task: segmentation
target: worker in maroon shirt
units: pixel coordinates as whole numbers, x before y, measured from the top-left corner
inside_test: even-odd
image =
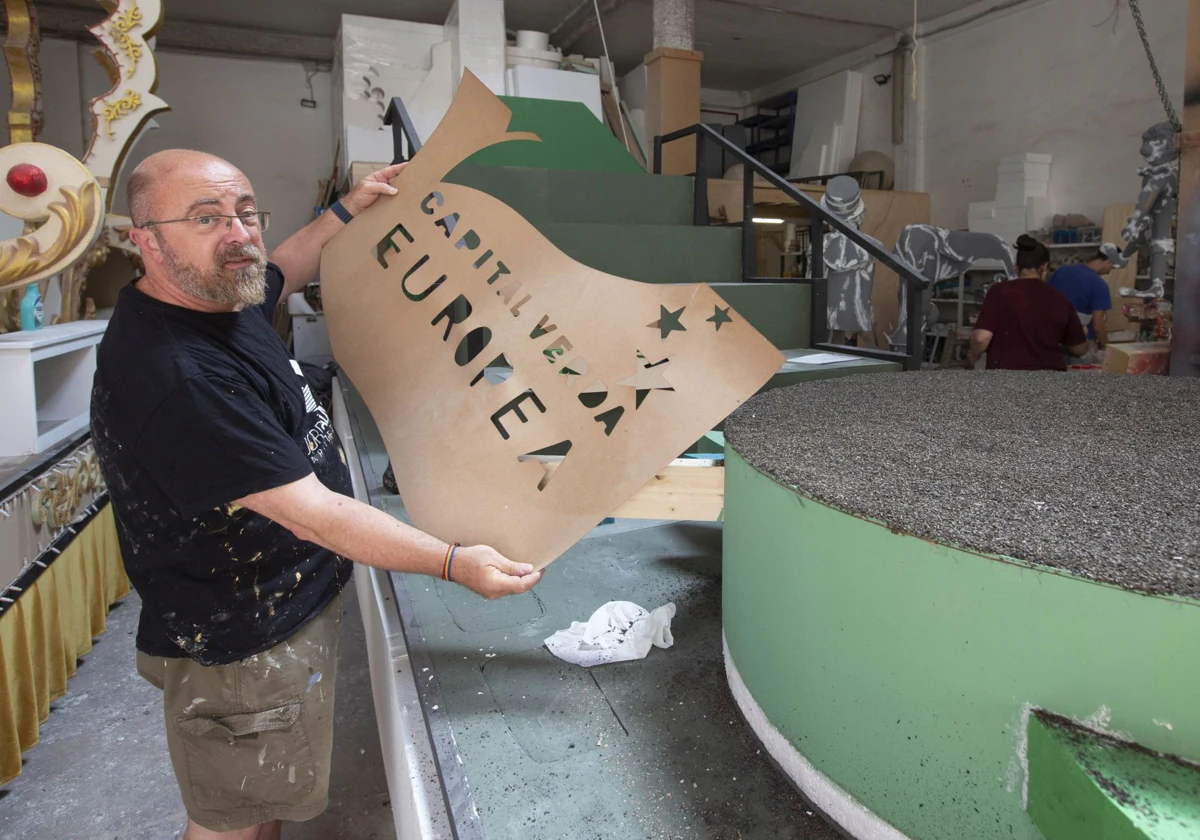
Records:
[[[1066,296],[1048,284],[1049,251],[1044,244],[1027,235],[1022,235],[1016,243],[1018,276],[1015,280],[996,283],[988,291],[973,331],[968,359],[973,366],[986,351],[988,370],[1067,370],[1066,353],[1079,357],[1088,351],[1088,344],[1075,309]]]

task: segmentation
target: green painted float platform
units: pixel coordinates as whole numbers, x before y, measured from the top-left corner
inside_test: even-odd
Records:
[[[1176,838],[1196,815],[1195,775],[1169,772],[1200,763],[1200,617],[1197,503],[1200,383],[1153,377],[1070,377],[1058,374],[998,375],[957,372],[848,378],[781,389],[754,397],[727,421],[722,605],[727,678],[742,713],[767,750],[805,796],[852,837],[931,840]],[[1082,832],[1060,809],[1083,801],[1099,826],[1121,823],[1081,781],[1096,764],[1094,752],[1066,750],[1037,720],[1042,710],[1128,746],[1129,756],[1116,758],[1103,746],[1108,778],[1141,779],[1132,810],[1153,810],[1158,822],[1133,833]],[[1154,783],[1150,770],[1175,780],[1169,790]]]

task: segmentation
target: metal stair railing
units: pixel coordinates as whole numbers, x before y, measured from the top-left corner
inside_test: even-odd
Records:
[[[920,370],[923,354],[924,332],[916,326],[924,323],[920,293],[931,284],[917,269],[888,251],[881,243],[851,226],[709,126],[699,124],[654,138],[653,173],[661,174],[663,145],[691,136],[696,136],[696,169],[694,177],[694,225],[710,225],[708,209],[708,177],[705,169],[706,151],[710,141],[743,165],[742,282],[789,282],[810,284],[812,288],[810,319],[812,348],[816,349],[900,363],[906,371]],[[755,174],[761,175],[770,185],[809,211],[811,218],[811,238],[812,252],[810,274],[824,273],[823,246],[826,225],[845,236],[899,276],[901,282],[906,284],[907,338],[904,352],[833,344],[829,340],[827,313],[828,290],[827,277],[793,278],[756,277],[757,239],[753,218]]]
[[[408,111],[400,97],[393,97],[388,107],[383,124],[392,126],[393,132],[393,165],[410,160],[420,149],[422,144]],[[407,141],[407,156],[405,150],[405,141]]]

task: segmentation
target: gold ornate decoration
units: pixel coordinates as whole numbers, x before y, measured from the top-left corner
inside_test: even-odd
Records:
[[[8,23],[4,52],[10,75],[12,104],[8,113],[9,143],[34,141],[42,128],[41,75],[38,60],[40,40],[33,0],[4,0]]]
[[[82,162],[96,177],[104,194],[103,209],[107,213],[112,207],[112,186],[116,184],[126,155],[147,122],[156,114],[169,109],[168,104],[155,95],[158,82],[157,63],[149,42],[164,20],[162,0],[99,0],[100,4],[110,12],[109,16],[89,29],[104,48],[95,52],[99,62],[109,76],[113,86],[107,93],[92,100],[93,136]]]
[[[99,468],[97,457],[92,444],[86,443],[29,484],[23,492],[27,494],[29,513],[32,525],[39,530],[47,525],[56,532],[73,523],[83,512],[83,506],[106,489]]]
[[[0,181],[0,210],[31,224],[43,223],[27,235],[0,243],[0,291],[33,283],[61,272],[82,257],[95,240],[103,217],[101,192],[95,180],[81,164],[63,150],[42,143],[22,143],[0,148],[0,175],[13,172],[16,167],[33,167],[40,171],[44,184],[36,195],[20,194],[13,188],[11,177]]]
[[[144,43],[131,37],[129,33],[143,22],[142,13],[134,1],[130,8],[120,12],[115,12],[110,19],[112,23],[109,32],[115,44],[130,61],[129,72],[131,76],[136,69],[138,61],[142,56]]]
[[[106,103],[104,109],[105,131],[110,139],[115,136],[111,126],[112,122],[132,113],[138,109],[142,103],[140,95],[135,91],[128,89],[124,97]]]

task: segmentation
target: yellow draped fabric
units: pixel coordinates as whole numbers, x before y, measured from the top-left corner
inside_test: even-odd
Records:
[[[104,632],[109,606],[129,592],[129,584],[122,565],[111,506],[106,505],[81,531],[38,578],[0,618],[0,786],[21,773],[21,753],[38,743],[40,725],[48,718],[50,702],[66,694],[68,678],[76,673],[76,659],[92,650],[92,638]]]

